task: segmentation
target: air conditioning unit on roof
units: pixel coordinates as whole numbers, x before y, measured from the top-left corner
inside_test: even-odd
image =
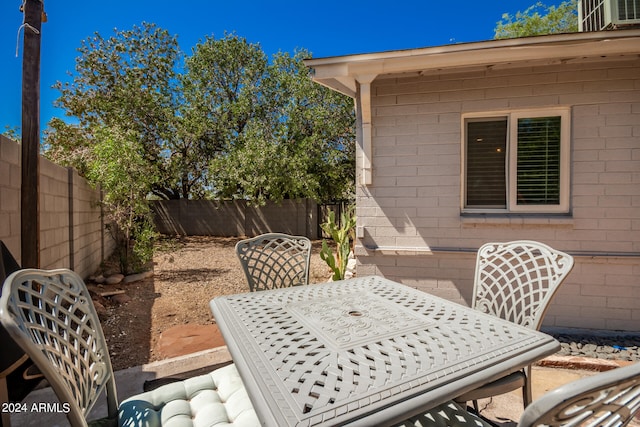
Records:
[[[598,31],[621,28],[627,26],[640,26],[640,0],[578,0],[579,31]]]

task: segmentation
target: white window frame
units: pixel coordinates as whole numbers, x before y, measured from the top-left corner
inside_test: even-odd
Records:
[[[461,212],[466,213],[543,213],[557,214],[569,212],[570,188],[570,155],[571,133],[571,110],[567,107],[556,107],[536,109],[500,111],[477,113],[466,113],[462,115],[461,150],[462,155],[461,162]],[[560,171],[560,199],[558,205],[517,205],[517,123],[520,118],[550,117],[551,116],[561,116]],[[507,118],[506,163],[505,167],[506,175],[506,208],[475,208],[466,206],[467,192],[466,170],[467,164],[466,159],[467,121],[476,119],[498,119]]]

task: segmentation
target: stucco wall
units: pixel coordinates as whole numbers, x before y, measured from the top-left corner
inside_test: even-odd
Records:
[[[640,59],[594,62],[586,64],[560,64],[541,67],[490,69],[468,72],[387,77],[380,77],[372,83],[373,185],[357,187],[358,243],[358,274],[379,274],[460,302],[470,302],[475,255],[473,251],[485,242],[524,239],[537,240],[576,255],[576,266],[557,295],[545,319],[546,326],[640,331]],[[571,216],[499,215],[461,215],[461,180],[462,114],[555,106],[571,106]],[[357,161],[360,173],[362,158],[359,150]]]
[[[99,191],[93,188],[74,171],[54,164],[44,158],[40,158],[40,198],[40,267],[45,269],[60,268],[71,268],[84,278],[90,275],[99,267],[101,261],[112,252],[114,245],[113,240],[105,233],[100,213],[99,200]],[[19,261],[21,257],[20,221],[21,149],[19,144],[0,135],[0,238]]]

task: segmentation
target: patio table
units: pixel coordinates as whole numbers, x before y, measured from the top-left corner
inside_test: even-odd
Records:
[[[434,407],[480,385],[515,371],[558,350],[560,344],[550,336],[503,320],[380,277],[372,276],[328,283],[217,297],[211,301],[210,306],[257,413],[263,425],[272,426],[355,425],[389,425]]]

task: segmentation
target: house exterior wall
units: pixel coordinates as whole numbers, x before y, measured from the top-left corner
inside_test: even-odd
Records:
[[[378,77],[371,85],[373,178],[371,185],[357,184],[357,241],[358,275],[378,274],[461,303],[470,303],[476,249],[486,241],[536,240],[575,255],[575,267],[556,296],[545,318],[544,326],[635,331],[640,330],[640,59],[634,59],[520,68],[497,68],[468,72],[432,73]],[[467,113],[501,111],[559,106],[571,108],[570,215],[466,215],[461,213],[462,147],[462,115]],[[358,146],[357,171],[362,169],[362,149]]]

